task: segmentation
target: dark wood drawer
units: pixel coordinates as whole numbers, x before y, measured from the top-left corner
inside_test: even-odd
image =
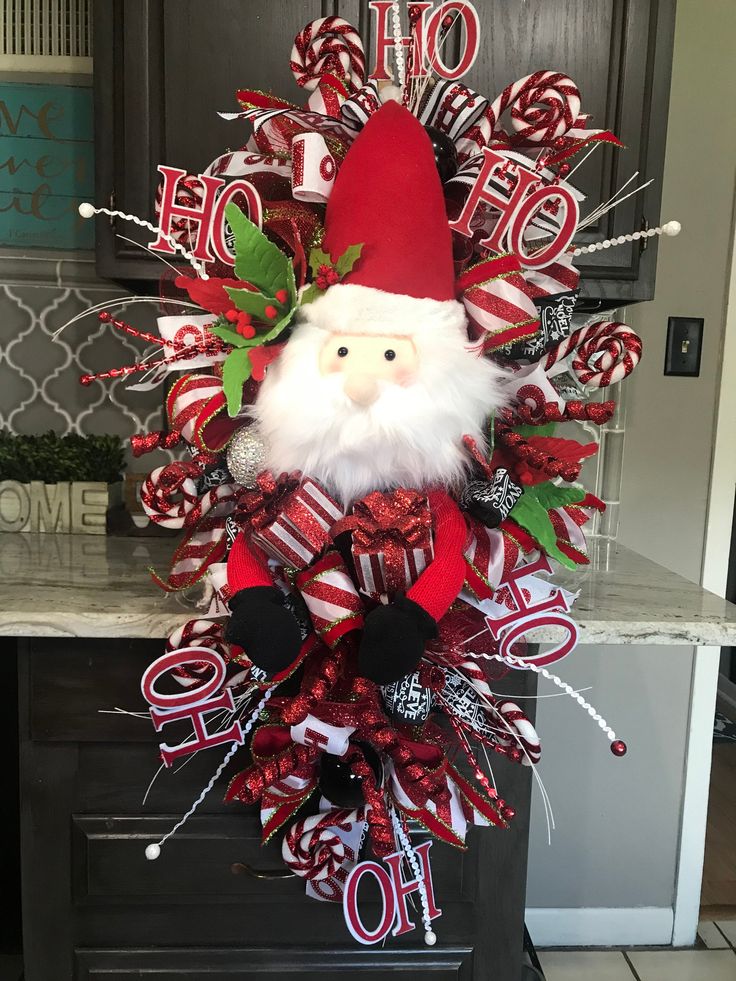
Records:
[[[215,949],[165,950],[77,950],[75,981],[131,981],[149,977],[154,981],[199,981],[200,977],[212,981],[251,981],[264,975],[277,979],[297,978],[301,981],[324,981],[325,976],[341,979],[356,976],[363,981],[385,981],[391,972],[400,971],[402,981],[421,981],[427,977],[437,981],[468,981],[472,976],[473,952],[467,948],[449,948],[427,952],[426,948],[400,952],[400,956],[390,950],[335,950],[316,952],[312,949],[280,946],[276,948]],[[493,981],[507,981],[499,976]]]
[[[245,979],[264,973],[277,978],[357,975],[377,981],[400,969],[403,979],[428,977],[502,981],[520,981],[530,773],[499,759],[494,769],[518,815],[510,831],[472,830],[465,853],[435,842],[431,854],[436,900],[443,913],[436,927],[440,942],[431,951],[423,946],[420,917],[412,914],[418,930],[374,948],[361,949],[350,940],[339,905],[307,900],[300,878],[261,880],[231,872],[235,862],[281,871],[280,837],[261,849],[258,811],[221,801],[228,777],[248,762],[241,753],[185,828],[168,842],[157,862],[145,860],[144,845],[168,832],[204,787],[224,755],[220,747],[191,757],[179,770],[161,771],[143,807],[142,798],[159,765],[155,734],[148,720],[105,714],[98,709],[141,709],[139,678],[145,666],[160,653],[161,643],[61,639],[23,642],[19,654],[24,934],[27,981],[125,981],[129,978],[174,979]],[[379,912],[367,885],[360,904],[367,923],[379,920]],[[509,691],[530,693],[534,679],[525,673],[509,680]]]
[[[74,900],[76,904],[128,903],[132,900],[143,906],[167,903],[192,905],[233,901],[267,906],[288,901],[299,902],[304,892],[304,881],[296,877],[263,881],[243,873],[235,874],[232,866],[241,862],[259,870],[283,870],[280,835],[263,847],[257,821],[252,813],[234,804],[229,815],[194,815],[183,830],[167,843],[159,859],[152,863],[145,858],[144,847],[150,841],[159,840],[177,820],[177,816],[143,815],[132,817],[108,817],[100,815],[74,815],[72,853]],[[436,843],[431,850],[433,871],[442,881],[442,902],[446,905],[459,902],[473,904],[476,892],[476,879],[472,865],[466,868],[465,853]],[[257,920],[273,916],[273,910],[248,913]]]

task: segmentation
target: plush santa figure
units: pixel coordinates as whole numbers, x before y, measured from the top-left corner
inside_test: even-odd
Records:
[[[396,102],[388,102],[370,118],[344,159],[328,203],[322,248],[334,261],[351,246],[362,244],[360,259],[339,283],[331,269],[322,270],[323,293],[301,307],[296,328],[281,355],[270,367],[253,409],[257,427],[267,448],[268,468],[275,474],[298,471],[315,480],[348,511],[370,492],[409,487],[426,494],[432,516],[434,557],[405,595],[391,596],[368,613],[359,647],[360,673],[382,685],[398,679],[417,668],[427,641],[436,635],[437,624],[462,589],[466,523],[454,499],[469,461],[461,439],[469,434],[482,446],[485,422],[502,401],[499,370],[469,342],[464,308],[456,297],[451,235],[430,139],[419,121]],[[272,580],[264,555],[241,533],[231,552],[228,569],[232,613],[227,636],[272,676],[293,662],[300,649],[300,630]]]

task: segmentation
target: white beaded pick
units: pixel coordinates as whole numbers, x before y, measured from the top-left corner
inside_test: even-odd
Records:
[[[399,841],[417,882],[422,910],[422,918],[425,929],[424,941],[427,946],[434,946],[437,942],[437,936],[432,929],[426,885],[416,854],[409,838],[404,829],[396,811],[392,808],[391,815],[395,834]]]
[[[150,861],[155,861],[160,857],[162,847],[186,822],[194,813],[210,792],[235,753],[243,743],[239,742],[234,742],[231,747],[206,786],[186,813],[171,830],[164,835],[159,842],[149,844],[145,849],[145,856]],[[249,733],[274,690],[275,686],[266,690],[263,696],[243,729],[243,742]]]
[[[200,278],[205,280],[209,278],[205,270],[204,264],[199,261],[179,243],[149,222],[142,219],[137,216],[105,208],[97,208],[89,202],[81,202],[78,208],[78,212],[82,218],[89,219],[101,213],[110,217],[117,217],[134,223],[149,230],[155,235],[160,235],[178,252],[188,259]]]
[[[399,89],[403,90],[405,83],[405,62],[404,47],[402,39],[402,33],[400,13],[400,5],[398,0],[394,0],[391,7],[394,42],[394,51],[398,85]]]
[[[660,226],[643,231],[639,231],[585,246],[575,248],[572,255],[576,257],[582,254],[590,253],[641,239],[662,235],[673,237],[679,234],[681,230],[681,225],[679,221],[671,220]]]
[[[552,682],[566,694],[574,699],[580,707],[586,711],[608,738],[615,750],[614,744],[621,742],[614,731],[607,722],[587,700],[569,684],[564,682],[560,677],[552,673],[545,668],[530,661],[510,655],[483,653],[474,653],[474,657],[482,658],[488,660],[496,660],[515,669],[529,670]]]

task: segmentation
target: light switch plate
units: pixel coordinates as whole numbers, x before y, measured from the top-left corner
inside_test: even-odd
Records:
[[[684,376],[697,377],[700,371],[704,318],[670,317],[668,321],[664,374],[672,376]]]

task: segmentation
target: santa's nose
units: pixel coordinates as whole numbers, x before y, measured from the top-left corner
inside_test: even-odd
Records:
[[[348,397],[354,402],[362,406],[366,407],[372,404],[378,396],[379,392],[379,388],[377,379],[371,375],[363,373],[352,373],[346,376],[344,383],[344,390]]]

